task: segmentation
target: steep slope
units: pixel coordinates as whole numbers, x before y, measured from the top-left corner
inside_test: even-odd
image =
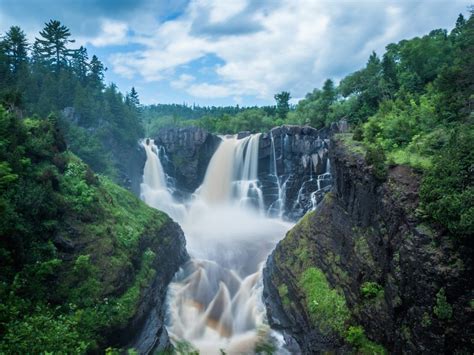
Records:
[[[474,312],[473,307],[472,250],[458,245],[439,231],[423,223],[418,215],[419,176],[408,167],[398,166],[390,168],[387,181],[383,182],[374,177],[374,168],[365,162],[363,149],[347,135],[335,135],[331,142],[330,155],[335,186],[315,212],[308,213],[283,239],[269,258],[264,272],[265,300],[270,320],[274,327],[282,330],[289,339],[294,339],[303,353],[315,353],[319,351],[341,349],[350,346],[362,352],[384,352],[383,348],[373,342],[381,344],[393,353],[412,352],[441,353],[472,352],[473,327]]]
[[[0,353],[28,353],[51,352],[71,353],[100,350],[109,346],[118,347],[134,344],[133,338],[140,330],[152,310],[160,317],[149,327],[149,338],[141,343],[145,347],[156,345],[167,346],[166,331],[161,323],[166,287],[181,264],[187,259],[184,236],[179,226],[166,215],[148,207],[129,192],[104,177],[95,175],[82,161],[67,150],[54,119],[19,119],[0,110],[0,207],[2,215],[0,226],[1,281],[0,286]],[[154,344],[159,336],[161,344]]]

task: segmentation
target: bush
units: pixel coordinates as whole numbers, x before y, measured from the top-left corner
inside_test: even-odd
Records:
[[[474,228],[474,176],[473,172],[474,160],[474,151],[472,147],[474,140],[474,127],[454,131],[447,145],[441,150],[440,154],[434,161],[433,168],[428,171],[422,182],[420,194],[422,207],[429,218],[443,226],[454,236],[465,238],[471,235]]]
[[[350,326],[345,336],[345,340],[350,344],[356,349],[358,354],[368,354],[372,355],[381,354],[387,354],[386,350],[380,345],[371,341],[366,337],[364,329],[360,326]]]
[[[384,151],[380,145],[368,145],[366,154],[365,158],[367,163],[368,164],[373,166],[373,174],[378,180],[383,181],[387,178],[387,168],[385,162],[386,159]]]
[[[364,282],[361,286],[360,290],[363,297],[367,299],[371,299],[379,296],[383,294],[383,289],[381,285],[380,285],[376,282]]]
[[[436,304],[433,309],[434,313],[439,319],[443,320],[447,320],[451,318],[452,316],[452,307],[447,301],[444,288],[441,288],[438,292],[436,296]]]
[[[353,135],[353,139],[356,141],[363,141],[364,137],[364,133],[362,128],[360,127],[362,126],[357,126],[354,130]]]
[[[342,294],[335,289],[331,288],[323,272],[313,267],[306,270],[303,274],[300,280],[300,286],[303,290],[305,294],[306,302],[310,315],[311,319],[314,323],[323,333],[327,333],[331,331],[342,334],[344,330],[345,324],[349,317],[349,311],[346,305],[345,298]]]

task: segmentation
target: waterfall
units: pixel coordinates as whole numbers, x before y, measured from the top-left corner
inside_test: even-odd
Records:
[[[183,219],[185,213],[185,209],[182,205],[175,203],[172,196],[172,192],[167,185],[167,180],[160,160],[158,154],[158,149],[152,139],[147,139],[141,143],[145,150],[147,158],[144,169],[143,183],[141,185],[141,198],[150,206],[165,212],[178,221]]]
[[[278,196],[277,200],[273,202],[270,206],[268,210],[268,215],[274,215],[273,211],[277,210],[277,217],[282,218],[285,211],[286,184],[287,180],[282,184],[279,177],[276,164],[276,153],[274,139],[272,132],[270,131],[271,150],[270,167],[270,174],[275,180],[277,184],[278,192]]]
[[[268,218],[263,215],[263,198],[258,179],[258,158],[260,133],[239,139],[235,136],[224,137],[208,166],[203,183],[195,192],[192,199],[184,205],[174,201],[153,142],[143,143],[147,156],[142,187],[142,198],[149,205],[169,213],[181,226],[186,236],[188,251],[192,258],[176,275],[169,287],[167,296],[168,308],[166,324],[172,342],[188,341],[203,354],[221,354],[221,349],[230,354],[254,352],[257,343],[263,341],[276,342],[277,334],[269,328],[266,322],[265,308],[262,302],[262,267],[269,253],[292,225],[279,219]]]
[[[232,201],[236,202],[242,206],[253,206],[261,210],[263,209],[263,195],[259,186],[258,175],[258,161],[259,141],[261,134],[254,134],[239,140],[236,136],[224,137],[222,142],[211,159],[202,185],[199,190],[199,196],[206,202],[210,204],[227,204]]]

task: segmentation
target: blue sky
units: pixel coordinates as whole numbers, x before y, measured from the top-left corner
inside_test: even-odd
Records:
[[[382,54],[386,44],[424,34],[435,28],[452,28],[459,13],[467,14],[471,0],[314,0],[310,1],[246,0],[137,0],[133,1],[117,0],[0,0],[0,30],[3,34],[11,25],[20,25],[32,41],[44,24],[51,19],[57,19],[69,27],[76,42],[73,46],[86,45],[90,56],[95,53],[107,66],[106,80],[115,82],[123,92],[135,86],[143,103],[194,103],[204,105],[255,105],[272,104],[274,94],[283,90],[290,91],[294,102],[316,87],[320,87],[326,78],[339,79],[363,66],[372,51]]]

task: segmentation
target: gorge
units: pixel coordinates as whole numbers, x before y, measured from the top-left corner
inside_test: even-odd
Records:
[[[391,1],[231,2],[213,1],[55,2],[53,6],[30,0],[0,1],[0,179],[0,354],[104,354],[108,355],[261,354],[474,354],[474,10],[467,0],[427,2]]]
[[[268,328],[262,297],[262,286],[261,272],[265,258],[293,223],[282,219],[285,211],[284,198],[286,193],[276,172],[277,161],[283,161],[282,156],[291,154],[290,139],[281,138],[277,141],[281,146],[279,158],[275,145],[272,132],[266,135],[258,134],[220,137],[220,143],[209,161],[202,184],[187,200],[183,200],[183,192],[173,195],[177,189],[173,179],[165,174],[161,161],[168,162],[172,159],[165,146],[158,147],[152,138],[141,142],[147,156],[141,192],[142,199],[151,206],[163,210],[181,225],[187,238],[188,251],[192,258],[176,276],[168,291],[168,331],[172,340],[176,343],[183,340],[188,341],[201,352],[208,354],[219,354],[221,349],[229,353],[253,352],[260,343],[281,343],[281,337]],[[305,146],[294,144],[299,149],[306,149],[307,155],[297,160],[308,172],[309,178],[301,184],[316,182],[315,187],[320,187],[322,179],[329,181],[326,174],[320,178],[315,167],[322,158],[310,149],[324,149],[321,138],[314,136],[320,141],[315,145],[308,141]],[[265,174],[274,179],[273,186],[266,186],[268,192],[274,190],[273,195],[263,194],[264,185],[258,177]],[[194,133],[195,141],[200,145],[205,143],[199,130],[189,129],[179,133],[185,136]],[[262,157],[260,143],[271,139],[271,151]],[[284,127],[279,130],[296,131],[299,127]],[[266,159],[268,170],[262,169],[260,163]],[[295,201],[290,203],[296,204],[304,193],[300,191]],[[298,142],[300,136],[296,135],[293,141]],[[316,130],[305,130],[314,135]],[[311,153],[316,156],[308,162]],[[181,140],[169,139],[176,144]],[[327,150],[320,153],[327,157]]]
[[[436,232],[419,222],[414,214],[417,204],[418,179],[415,172],[401,166],[391,170],[387,183],[379,182],[364,158],[363,151],[351,139],[344,121],[319,132],[309,127],[283,126],[262,134],[242,134],[218,137],[196,128],[165,130],[156,138],[142,142],[147,155],[141,192],[145,202],[168,213],[184,230],[191,259],[177,273],[168,290],[166,325],[174,345],[184,341],[204,354],[252,352],[263,344],[271,345],[279,353],[312,353],[353,347],[365,351],[384,352],[383,348],[367,337],[394,351],[409,351],[420,348],[433,349],[440,347],[453,350],[449,336],[439,332],[439,321],[432,314],[441,285],[455,283],[460,291],[459,305],[451,309],[461,312],[469,290],[469,267],[458,268],[464,255],[448,257],[450,246],[446,244],[436,258],[430,242]],[[320,270],[328,290],[337,290],[345,311],[340,328],[325,325],[327,321],[312,317],[311,297],[302,285],[306,270]],[[196,172],[203,169],[200,163],[206,166],[205,173],[186,189],[177,177],[180,169]],[[363,342],[349,343],[347,335],[351,330],[361,329]],[[202,156],[204,150],[208,158],[190,167],[182,156]],[[406,272],[416,269],[422,283],[408,284]],[[377,290],[373,296],[365,296],[361,290],[369,284]],[[416,334],[407,331],[422,323]],[[450,266],[453,258],[459,258],[455,266]],[[337,319],[338,315],[330,313],[326,317]],[[420,260],[427,260],[419,267],[414,267]],[[416,301],[411,296],[425,294]],[[458,284],[464,278],[466,289]],[[379,331],[383,323],[387,332]],[[189,194],[190,186],[198,186]]]

